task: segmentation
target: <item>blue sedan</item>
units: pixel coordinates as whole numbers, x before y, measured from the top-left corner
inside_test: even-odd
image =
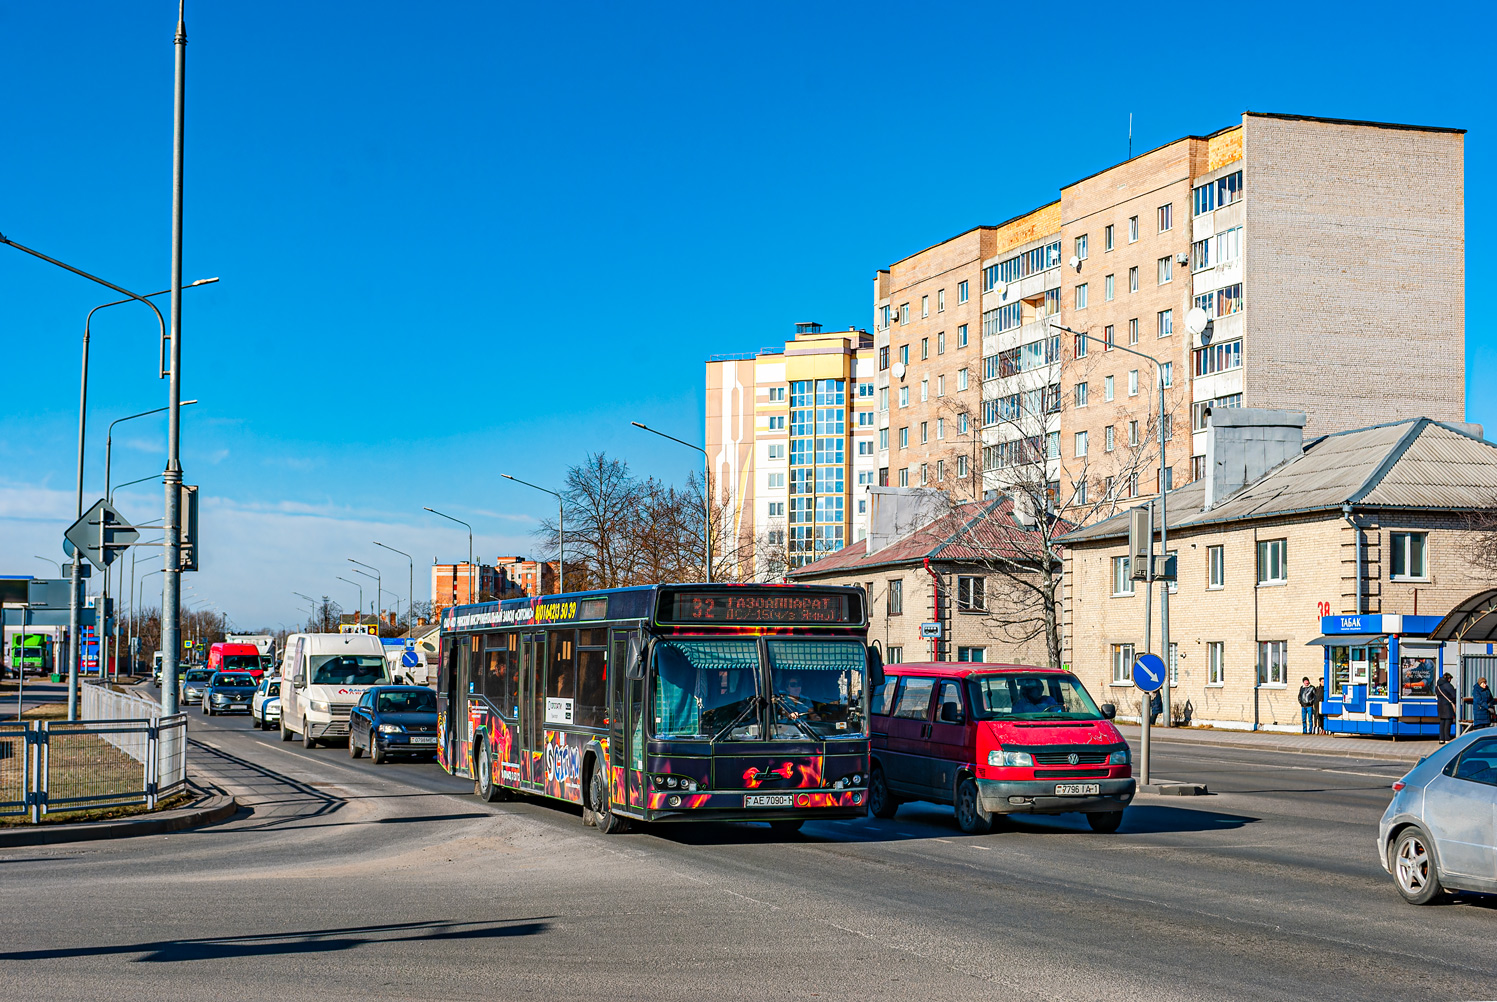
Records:
[[[435,755],[437,740],[437,707],[435,691],[427,687],[410,685],[376,686],[366,691],[350,713],[349,730],[349,754],[358,759],[367,748],[374,763],[383,763],[390,755]]]

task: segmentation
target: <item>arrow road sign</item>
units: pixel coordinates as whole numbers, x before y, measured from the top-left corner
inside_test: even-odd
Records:
[[[1157,691],[1163,686],[1166,673],[1166,669],[1162,657],[1152,653],[1145,653],[1138,656],[1133,664],[1132,677],[1135,685],[1141,690],[1147,692]]]
[[[117,510],[101,499],[65,532],[65,536],[93,565],[102,569],[108,566],[121,552],[139,539],[139,532],[124,519]]]
[[[420,659],[414,650],[408,650],[402,654],[402,667],[419,667]]]

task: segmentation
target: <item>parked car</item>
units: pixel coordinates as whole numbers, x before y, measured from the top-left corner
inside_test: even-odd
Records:
[[[269,729],[269,722],[264,711],[265,704],[273,700],[279,700],[280,677],[268,675],[260,681],[251,700],[250,713],[252,724],[258,729]]]
[[[1455,739],[1420,761],[1407,775],[1393,784],[1394,795],[1379,824],[1378,847],[1381,864],[1392,875],[1399,893],[1410,903],[1422,905],[1434,902],[1452,890],[1497,893],[1497,733],[1477,729]]]
[[[202,700],[204,715],[215,715],[220,713],[249,712],[251,699],[256,689],[256,678],[247,671],[219,671],[212,673]]]
[[[1115,833],[1136,790],[1128,745],[1112,721],[1115,712],[1111,703],[1098,707],[1074,674],[1060,669],[979,663],[904,664],[886,665],[887,680],[873,691],[871,724],[872,742],[869,788],[869,812],[878,817],[892,817],[902,802],[916,800],[954,805],[959,826],[966,833],[989,831],[996,815],[1083,813],[1093,831]]]
[[[435,691],[424,686],[393,685],[374,687],[363,694],[350,713],[349,750],[351,757],[358,759],[367,748],[374,763],[381,763],[390,755],[412,755],[435,756],[437,740],[437,707]]]
[[[197,703],[201,703],[209,682],[214,673],[210,670],[205,668],[191,668],[184,672],[179,683],[179,704],[186,705]]]

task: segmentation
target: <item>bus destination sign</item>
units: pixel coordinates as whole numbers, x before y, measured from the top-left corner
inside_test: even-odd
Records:
[[[672,593],[670,621],[678,623],[711,623],[752,625],[813,624],[852,625],[856,622],[848,593],[749,592],[701,592],[685,590]]]

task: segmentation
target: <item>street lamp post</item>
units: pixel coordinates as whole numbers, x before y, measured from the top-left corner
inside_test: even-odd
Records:
[[[712,532],[712,501],[710,457],[704,448],[649,427],[642,423],[634,421],[633,426],[677,443],[699,452],[704,456],[704,532],[706,555],[706,581],[710,584],[713,580]]]
[[[414,600],[414,561],[410,555],[375,540],[373,544],[407,558],[409,563],[409,576],[407,603],[407,630],[414,628],[413,616],[411,611]]]
[[[311,616],[315,618],[317,614],[318,607],[318,603],[316,599],[302,593],[293,591],[292,594],[309,601]]]
[[[377,584],[377,597],[375,605],[379,604],[383,592],[381,579],[379,569],[371,565],[355,560],[352,558],[346,558],[352,563],[359,567],[363,567],[374,572],[373,576]],[[377,612],[374,618],[379,619]],[[364,572],[354,571],[358,574]],[[366,577],[371,575],[365,574]]]
[[[362,584],[358,582],[340,576],[336,576],[338,580],[354,585],[359,591],[359,600],[357,608],[360,610],[362,609]]]
[[[469,601],[476,602],[478,597],[477,589],[475,585],[475,577],[476,569],[473,562],[473,538],[471,525],[464,521],[429,507],[423,506],[424,510],[464,526],[468,531],[469,550],[468,561],[468,567],[470,583]]]
[[[373,574],[354,568],[350,568],[352,572],[376,581],[376,602],[371,604],[371,616],[377,621],[379,617],[376,611],[377,605],[383,592],[381,580],[377,573]]]
[[[565,593],[564,562],[564,500],[561,494],[519,479],[508,474],[501,474],[504,478],[550,495],[558,499],[558,583],[557,594]]]

